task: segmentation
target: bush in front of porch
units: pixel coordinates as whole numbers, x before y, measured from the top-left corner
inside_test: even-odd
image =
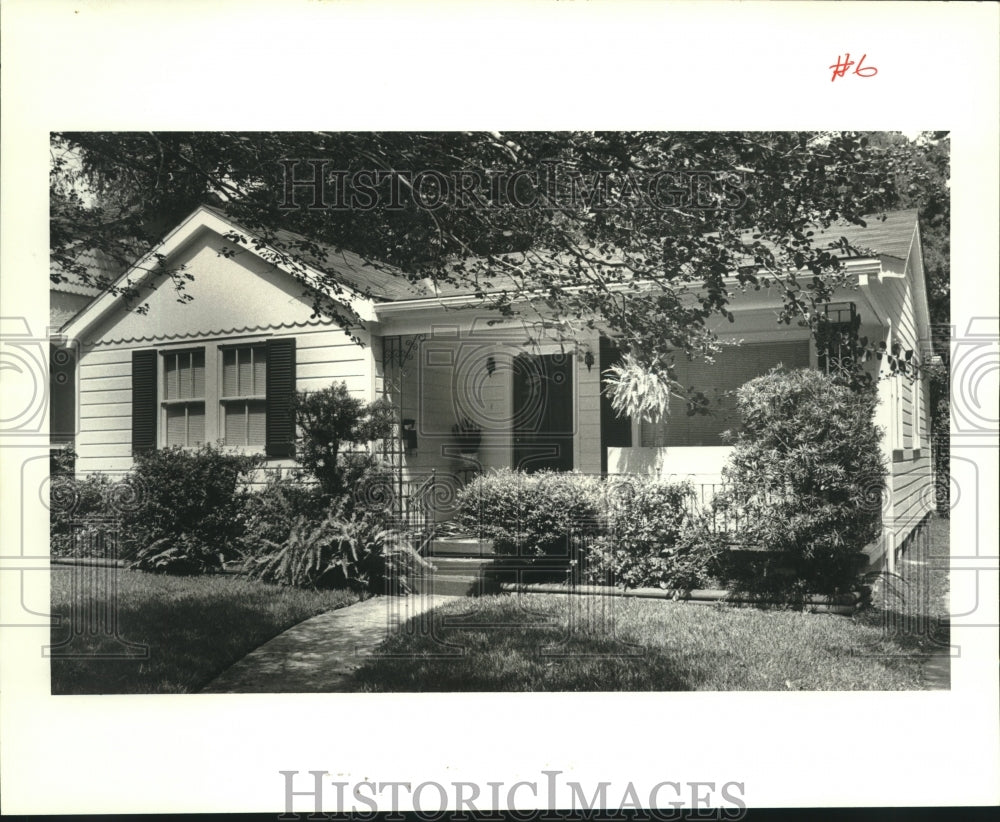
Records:
[[[541,471],[530,474],[503,468],[476,477],[459,492],[457,501],[460,523],[480,538],[492,540],[496,552],[501,555],[540,559],[562,557],[569,561],[574,539],[587,538],[598,532],[601,507],[601,484],[599,479],[576,472]]]
[[[541,472],[532,475],[503,468],[478,477],[460,491],[458,499],[460,523],[482,539],[491,539],[502,562],[514,556],[521,567],[535,567],[532,579],[543,581],[542,567],[561,580],[572,569],[577,579],[591,583],[616,585],[628,588],[653,587],[688,590],[711,582],[714,552],[703,521],[693,508],[693,489],[689,484],[642,476],[599,478],[574,472]]]
[[[244,572],[255,579],[301,588],[348,588],[365,593],[382,593],[412,590],[413,579],[427,566],[403,533],[394,529],[388,497],[392,488],[388,468],[376,455],[371,444],[391,435],[395,411],[385,399],[369,403],[352,396],[342,381],[319,391],[298,393],[294,409],[300,434],[295,452],[302,468],[289,476],[269,479],[265,487],[251,497],[247,510],[248,525],[244,545]]]
[[[694,505],[694,487],[688,482],[672,482],[653,476],[608,477],[603,483],[602,506],[603,532],[589,543],[582,557],[581,578],[595,584],[611,584],[626,588],[654,587],[682,591],[716,586],[717,550],[710,537],[706,521]]]
[[[736,394],[742,424],[723,475],[729,489],[717,500],[717,511],[740,523],[730,537],[735,548],[765,548],[756,561],[745,561],[752,553],[729,550],[728,575],[733,586],[742,593],[796,601],[806,594],[839,594],[857,588],[863,548],[880,536],[882,499],[887,472],[881,450],[879,427],[874,424],[875,392],[869,389],[853,389],[820,372],[804,369],[788,371],[780,367],[743,385]]]

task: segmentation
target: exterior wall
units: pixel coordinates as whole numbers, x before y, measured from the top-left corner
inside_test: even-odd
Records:
[[[608,474],[634,473],[655,475],[667,479],[679,481],[686,480],[698,485],[707,484],[719,484],[722,480],[722,470],[731,451],[731,446],[711,447],[640,447],[608,449]]]
[[[404,466],[410,476],[422,476],[433,470],[440,474],[461,474],[471,469],[484,470],[509,466],[511,461],[512,373],[511,358],[520,349],[507,349],[493,341],[481,341],[467,334],[456,331],[454,335],[433,335],[415,344],[402,370],[401,390],[395,390],[389,395],[399,404],[401,419],[414,419],[418,447],[404,456]],[[453,426],[463,417],[475,421],[482,429],[482,440],[475,459],[461,458]],[[486,362],[492,356],[495,367],[493,374],[486,373]],[[404,346],[410,337],[404,337]]]
[[[594,358],[591,368],[587,369],[584,351],[575,358],[575,390],[576,394],[574,428],[574,468],[583,473],[599,475],[601,471],[601,424],[600,401],[600,371],[598,361],[599,337],[595,334],[589,339],[590,352]]]
[[[386,365],[387,376],[383,377],[381,355],[377,355],[378,386],[389,385],[389,396],[399,405],[401,419],[414,419],[418,446],[403,456],[405,474],[411,478],[427,476],[433,469],[439,477],[451,476],[454,484],[460,485],[474,472],[511,466],[513,457],[513,390],[514,358],[524,352],[550,354],[559,349],[551,345],[529,346],[520,331],[484,331],[456,326],[443,330],[439,327],[413,346],[403,368]],[[596,360],[597,336],[593,341],[595,361],[586,368],[586,342],[574,356],[573,377],[573,463],[576,471],[600,473],[600,431],[599,370]],[[462,458],[452,427],[464,416],[480,424],[483,439],[475,458]],[[390,341],[379,339],[374,348],[390,350]],[[402,335],[402,350],[406,350],[413,335]]]
[[[887,362],[883,360],[880,373],[878,422],[885,429],[884,453],[890,473],[888,480],[888,498],[883,506],[883,536],[881,544],[873,548],[871,555],[876,562],[887,562],[891,570],[894,566],[895,555],[908,537],[934,507],[934,481],[930,454],[928,389],[926,377],[912,383],[909,377],[891,374]],[[914,350],[914,356],[923,359],[929,343],[921,338],[917,326],[912,277],[885,278],[881,283],[871,285],[872,289],[887,315],[889,329],[884,338],[887,346],[898,344],[903,351]]]
[[[211,346],[225,342],[252,342],[283,337],[296,338],[296,373],[298,390],[317,390],[337,381],[346,381],[351,394],[366,399],[373,398],[374,372],[371,346],[360,347],[329,321],[311,320],[312,308],[302,296],[302,287],[286,275],[247,253],[230,260],[216,254],[222,238],[206,233],[180,257],[195,277],[186,287],[194,300],[180,305],[170,283],[164,283],[148,297],[149,312],[144,315],[122,309],[101,321],[80,344],[78,405],[77,472],[124,471],[131,467],[131,360],[133,350],[182,348],[197,345]],[[293,465],[290,460],[268,460],[268,468]]]

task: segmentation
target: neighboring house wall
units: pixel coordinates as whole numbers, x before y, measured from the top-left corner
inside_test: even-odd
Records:
[[[51,329],[58,329],[85,307],[91,300],[93,295],[89,296],[85,294],[67,292],[58,290],[58,286],[53,288],[50,292],[50,317],[49,321]]]

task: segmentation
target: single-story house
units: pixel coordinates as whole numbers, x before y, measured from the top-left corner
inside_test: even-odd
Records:
[[[140,450],[221,441],[229,448],[265,454],[270,470],[295,466],[290,402],[295,391],[316,390],[342,380],[353,395],[367,399],[388,396],[399,410],[399,436],[385,449],[398,474],[401,496],[431,475],[458,485],[476,472],[498,467],[571,469],[598,474],[649,472],[689,480],[706,490],[718,483],[729,448],[719,436],[736,421],[725,393],[776,365],[821,368],[824,362],[807,329],[775,324],[775,311],[782,299],[776,290],[737,292],[730,303],[735,322],[720,319],[717,331],[727,345],[713,363],[679,362],[678,379],[720,400],[712,416],[670,415],[662,425],[617,418],[601,390],[602,372],[618,353],[596,330],[569,341],[539,337],[538,329],[485,310],[472,289],[440,289],[374,268],[347,252],[333,251],[324,262],[347,286],[342,298],[364,322],[357,345],[336,323],[316,314],[303,286],[276,258],[251,243],[234,256],[225,235],[233,231],[252,236],[215,207],[204,206],[196,210],[121,278],[146,279],[155,254],[195,275],[186,290],[193,300],[180,300],[166,278],[149,293],[147,313],[133,312],[111,293],[99,294],[62,327],[54,343],[72,352],[72,406],[59,412],[73,420],[77,473],[127,470]],[[845,323],[858,316],[864,336],[929,358],[929,318],[916,211],[898,211],[863,228],[845,225],[828,232],[872,253],[844,260],[850,284],[838,290],[827,310]],[[872,560],[890,563],[934,506],[927,385],[924,380],[880,379],[879,417],[890,474],[882,540],[871,548]],[[448,516],[445,492],[438,516]]]

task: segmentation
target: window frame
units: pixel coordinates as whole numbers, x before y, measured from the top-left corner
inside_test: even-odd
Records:
[[[268,338],[256,336],[248,339],[189,342],[158,348],[156,382],[157,426],[156,437],[157,449],[172,447],[167,442],[167,407],[199,403],[203,405],[205,422],[204,443],[216,445],[228,452],[252,455],[266,455],[267,403],[266,390],[267,372],[265,367],[265,386],[254,386],[256,392],[253,396],[223,397],[224,351],[250,348],[260,350],[266,357]],[[168,357],[189,352],[204,351],[204,389],[202,398],[166,398],[166,370]],[[225,443],[225,413],[227,404],[259,402],[263,405],[265,440],[253,445]],[[178,445],[182,448],[195,450],[201,446],[192,444]]]
[[[266,422],[267,416],[266,393],[267,367],[267,345],[265,339],[248,342],[221,343],[217,345],[218,367],[218,438],[225,448],[242,450],[248,453],[256,453],[266,448]],[[254,367],[258,353],[264,356],[264,386],[253,385],[254,394],[224,396],[225,379],[224,381],[225,354],[230,351],[236,352],[237,385],[239,381],[239,354],[241,350],[251,350],[251,380],[256,383]],[[244,406],[245,439],[249,440],[249,405],[258,403],[263,406],[264,420],[264,437],[261,443],[227,443],[227,408],[240,404]]]
[[[180,447],[193,450],[210,441],[208,404],[209,382],[208,353],[206,346],[187,346],[160,350],[157,365],[157,390],[158,418],[157,444],[158,448]],[[203,389],[201,397],[167,397],[167,359],[185,354],[192,356],[199,351],[203,356]],[[168,442],[168,409],[179,407],[185,408],[185,444]],[[189,408],[194,405],[201,405],[204,421],[203,444],[190,444],[190,421]],[[192,362],[192,379],[194,366]]]

